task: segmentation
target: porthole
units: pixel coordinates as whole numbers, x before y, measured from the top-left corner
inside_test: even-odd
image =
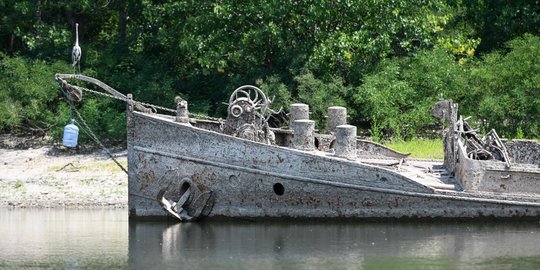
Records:
[[[281,183],[277,183],[273,185],[273,189],[275,194],[279,196],[282,196],[284,193],[284,187]]]

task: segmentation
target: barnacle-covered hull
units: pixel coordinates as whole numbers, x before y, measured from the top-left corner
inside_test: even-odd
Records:
[[[270,109],[272,102],[258,87],[242,86],[235,90],[229,99],[226,119],[194,119],[188,110],[188,103],[180,97],[175,98],[176,110],[138,102],[94,78],[77,74],[56,74],[56,80],[70,103],[80,101],[83,91],[97,92],[71,84],[66,81],[78,79],[95,85],[108,92],[108,96],[128,102],[127,122],[129,210],[130,218],[173,217],[184,222],[204,218],[471,218],[485,217],[508,218],[540,218],[540,144],[534,141],[504,142],[493,129],[482,139],[458,114],[457,105],[448,100],[438,101],[432,111],[433,115],[446,123],[448,129],[443,132],[444,161],[417,160],[373,142],[358,139],[356,127],[347,124],[346,107],[328,107],[327,133],[316,133],[315,122],[309,119],[309,105],[292,103],[288,114]],[[271,127],[271,116],[288,120],[287,128]],[[174,116],[155,113],[157,109],[174,113]]]
[[[444,177],[445,173],[433,172],[443,164],[410,161],[396,165],[383,158],[350,159],[340,158],[329,152],[299,150],[244,139],[197,127],[187,123],[179,123],[170,118],[160,115],[133,111],[128,113],[129,212],[131,218],[142,218],[176,216],[183,220],[193,220],[203,218],[246,218],[250,219],[287,218],[415,218],[540,217],[540,200],[537,194],[502,194],[487,192],[461,190],[458,182],[454,185],[434,182],[431,178]],[[446,181],[456,181],[451,177],[447,177]],[[414,170],[420,166],[421,170]]]

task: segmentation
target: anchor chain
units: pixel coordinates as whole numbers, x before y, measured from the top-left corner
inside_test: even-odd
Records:
[[[95,141],[107,154],[127,175],[128,173],[127,169],[122,166],[121,164],[108,149],[108,148],[104,146],[94,133],[91,130],[86,122],[82,117],[78,111],[74,106],[73,104],[70,104],[72,108],[72,111],[74,111],[79,119],[80,119],[85,128],[85,129],[82,130]]]
[[[93,93],[99,95],[111,98],[122,101],[127,102],[127,98],[120,97],[94,90],[79,86],[73,86],[87,92]],[[134,101],[137,103],[141,104],[141,105],[150,107],[155,109],[159,109],[163,111],[171,112],[172,113],[176,113],[176,110],[161,106],[153,104],[138,101]],[[193,113],[188,113],[188,115],[193,117],[221,122],[223,120],[219,118],[210,117],[205,115]]]
[[[81,94],[84,91],[126,102],[128,102],[128,98],[124,95],[98,80],[86,76],[80,75],[58,74],[56,76],[56,81],[67,100],[70,105],[71,109],[77,116],[84,127],[83,131],[97,144],[101,147],[114,162],[128,175],[128,172],[118,161],[113,155],[103,144],[92,131],[75,106],[72,97],[65,91],[64,87],[78,90]],[[106,93],[89,89],[85,87],[68,84],[64,79],[68,78],[77,79],[82,79],[88,82],[93,83],[105,89],[113,94]],[[160,110],[174,113],[178,112],[176,110],[152,104],[130,100],[139,105],[149,107],[155,112],[159,109]],[[195,118],[211,120],[219,122],[223,124],[223,120],[219,118],[215,118],[204,115],[192,113],[188,113],[188,115]],[[75,101],[80,101],[82,98],[82,94],[77,100],[76,98]]]
[[[127,174],[129,174],[127,170],[114,156],[108,149],[108,148],[104,146],[94,133],[92,131],[86,122],[82,117],[79,112],[76,108],[72,101],[68,96],[68,95],[63,89],[60,84],[60,88],[62,92],[66,97],[67,100],[70,105],[72,111],[76,114],[80,121],[84,126],[83,130],[93,141],[99,145],[114,162]]]

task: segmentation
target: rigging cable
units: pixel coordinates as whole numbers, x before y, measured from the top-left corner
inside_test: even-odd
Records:
[[[69,97],[60,84],[59,85],[61,90],[70,105],[72,113],[75,113],[83,125],[85,129],[82,129],[93,141],[99,145],[116,164],[127,174],[129,174],[127,170],[114,156],[101,142],[97,137],[92,131],[86,122],[82,117],[78,111],[72,100]]]

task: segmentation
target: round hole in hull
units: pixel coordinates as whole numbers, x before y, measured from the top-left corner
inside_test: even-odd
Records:
[[[273,189],[275,194],[279,196],[283,195],[284,193],[284,187],[281,183],[277,183],[273,185]]]

